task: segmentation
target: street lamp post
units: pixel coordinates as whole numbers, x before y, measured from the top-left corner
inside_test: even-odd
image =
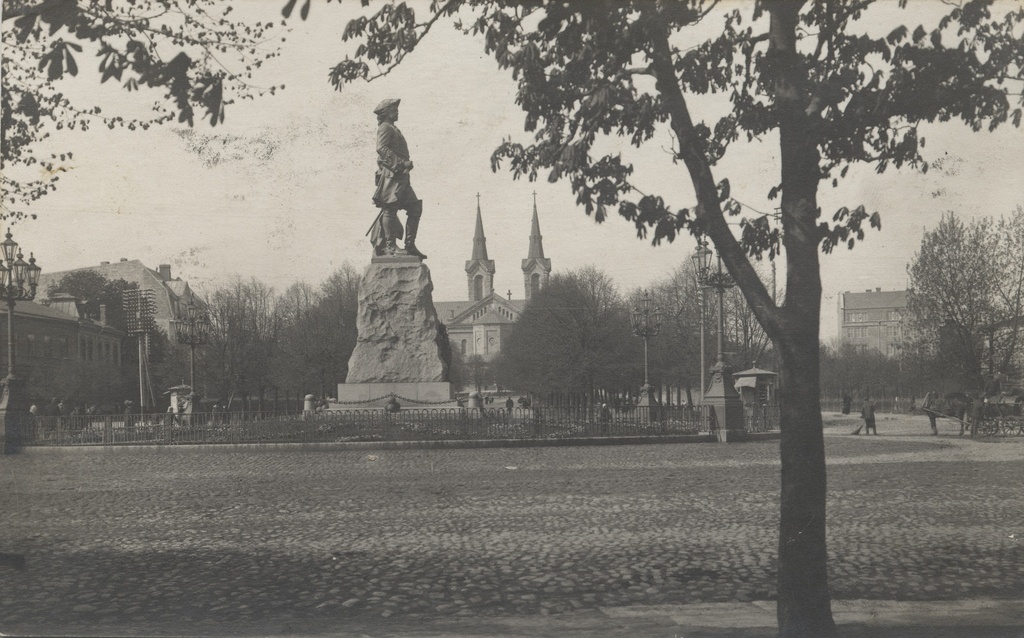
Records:
[[[644,384],[641,390],[641,397],[638,405],[649,407],[654,403],[652,396],[653,389],[649,383],[649,340],[659,333],[662,317],[661,309],[657,307],[652,308],[649,293],[645,291],[639,305],[635,306],[631,313],[631,323],[634,334],[644,339]]]
[[[4,453],[9,453],[15,449],[14,433],[24,410],[20,397],[15,390],[19,380],[15,377],[15,360],[13,320],[15,306],[18,301],[31,301],[35,296],[41,270],[32,254],[27,263],[23,258],[23,254],[8,229],[5,240],[0,243],[0,291],[7,305],[7,346],[8,358],[7,375],[0,384],[2,392],[0,400],[0,418],[2,422],[0,434],[3,438]]]
[[[195,396],[195,350],[197,346],[204,345],[207,341],[209,330],[209,320],[194,301],[190,300],[188,304],[185,317],[173,321],[179,343],[190,346],[190,393]]]
[[[724,291],[736,285],[728,273],[722,270],[721,256],[716,258],[717,266],[715,271],[711,270],[710,260],[712,252],[706,248],[706,244],[701,240],[697,252],[693,258],[700,284],[706,288],[713,288],[717,291],[718,301],[717,361],[711,369],[711,383],[704,396],[705,402],[714,409],[718,426],[717,435],[720,442],[734,441],[744,438],[745,432],[742,402],[732,382],[730,366],[726,362],[724,356]]]

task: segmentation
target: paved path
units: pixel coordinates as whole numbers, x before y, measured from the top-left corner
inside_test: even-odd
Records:
[[[25,569],[0,566],[0,633],[359,635],[665,635],[771,635],[778,505],[778,443],[760,443],[517,449],[350,451],[333,449],[155,449],[132,452],[38,452],[0,459],[0,551],[25,556]],[[925,417],[878,418],[879,437],[848,436],[857,419],[827,414],[830,576],[837,618],[847,635],[982,635],[1022,637],[1024,586],[1024,438],[977,441],[957,437],[952,423],[932,438]]]

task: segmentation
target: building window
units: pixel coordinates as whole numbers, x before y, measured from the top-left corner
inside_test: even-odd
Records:
[[[462,341],[461,339],[461,352],[464,356],[465,355],[467,351],[467,340],[463,339]]]
[[[896,325],[891,325],[886,327],[886,333],[888,337],[900,337],[900,327]]]
[[[53,345],[50,336],[44,336],[43,341],[43,356],[47,358],[53,358],[54,355],[53,350]]]
[[[483,281],[484,279],[482,275],[477,275],[473,281],[473,301],[481,300],[483,296]]]
[[[539,292],[540,288],[540,275],[537,273],[533,273],[530,278],[530,285],[531,299]]]
[[[889,321],[900,321],[902,317],[900,311],[889,311],[887,315]]]
[[[26,341],[25,356],[36,356],[35,345],[35,336],[29,333],[26,337]]]
[[[868,336],[867,331],[867,327],[851,327],[847,329],[847,334],[849,338],[865,338]]]
[[[868,313],[864,312],[848,312],[847,315],[847,322],[850,323],[864,322],[868,321]]]

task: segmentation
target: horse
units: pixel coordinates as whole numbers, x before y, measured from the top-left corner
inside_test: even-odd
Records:
[[[942,418],[954,419],[960,424],[960,434],[964,433],[965,419],[971,404],[971,397],[964,392],[952,392],[932,397],[926,397],[926,402],[922,406],[922,411],[928,416],[933,436],[938,434],[937,419]]]

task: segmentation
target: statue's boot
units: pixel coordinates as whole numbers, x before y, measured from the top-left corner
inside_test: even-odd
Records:
[[[405,254],[415,256],[425,260],[428,256],[419,251],[415,244],[420,218],[422,211],[422,200],[418,200],[407,212],[407,220],[405,232]]]
[[[393,255],[400,256],[408,254],[405,251],[398,247],[397,242],[402,236],[402,227],[397,215],[397,209],[389,208],[383,212],[383,224],[385,239],[383,250],[385,255]]]
[[[385,254],[396,256],[403,256],[409,254],[407,251],[397,246],[397,241],[393,238],[389,238],[386,242],[384,249]]]

